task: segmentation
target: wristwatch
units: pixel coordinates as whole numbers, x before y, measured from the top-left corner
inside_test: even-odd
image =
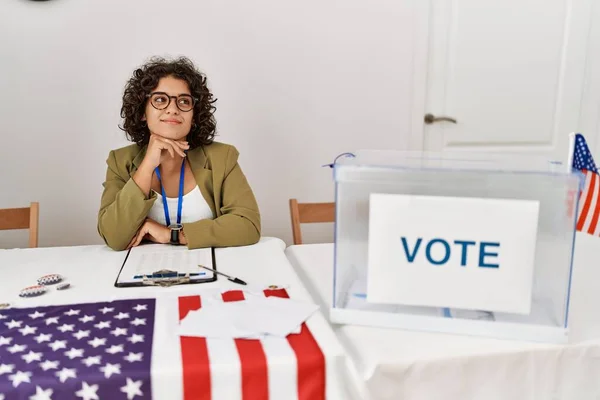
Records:
[[[180,232],[183,228],[183,224],[172,224],[168,227],[170,230],[170,244],[175,245],[179,245],[180,243]]]

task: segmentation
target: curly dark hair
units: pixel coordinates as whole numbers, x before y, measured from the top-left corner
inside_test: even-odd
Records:
[[[216,101],[207,86],[205,75],[196,69],[193,63],[187,57],[180,57],[171,61],[161,57],[154,57],[135,71],[125,86],[121,111],[121,117],[125,120],[119,128],[125,131],[127,138],[140,146],[148,145],[150,133],[146,124],[142,119],[148,99],[147,95],[157,86],[160,79],[164,77],[171,76],[186,81],[194,98],[198,99],[194,106],[193,112],[194,114],[192,126],[187,138],[191,149],[212,143],[216,132],[216,122],[214,116],[215,106],[213,105]]]

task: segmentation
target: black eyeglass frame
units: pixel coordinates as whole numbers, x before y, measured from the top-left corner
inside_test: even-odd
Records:
[[[193,110],[198,99],[192,96],[187,94],[176,96],[170,96],[164,92],[153,92],[146,95],[147,98],[151,99],[155,95],[163,95],[168,98],[168,102],[165,107],[161,108],[156,107],[150,99],[150,103],[152,107],[158,110],[163,110],[169,107],[172,99],[176,100],[175,102],[176,106],[180,111],[185,112],[189,112]],[[177,100],[182,97],[192,99],[192,107],[188,110],[182,110],[179,105]]]

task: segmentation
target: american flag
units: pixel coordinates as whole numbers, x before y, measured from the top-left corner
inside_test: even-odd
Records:
[[[600,235],[600,225],[598,222],[600,214],[600,175],[584,137],[580,134],[576,134],[573,152],[573,160],[572,167],[584,175],[584,184],[583,189],[580,193],[580,206],[578,210],[576,230],[594,235]]]
[[[0,310],[0,399],[31,399],[35,400],[64,399],[94,400],[101,399],[151,399],[150,367],[153,335],[155,299],[127,300],[98,303]]]
[[[182,399],[186,400],[257,399],[323,400],[326,396],[326,356],[305,322],[300,333],[265,339],[227,339],[177,336],[177,325],[188,313],[214,301],[244,301],[244,291],[234,290],[212,294],[152,299],[119,300],[108,302],[0,310],[0,400],[19,399],[47,400],[66,399],[88,400],[111,399]],[[264,290],[264,296],[288,297],[286,289]]]
[[[286,338],[272,337],[268,339],[227,339],[192,337],[180,337],[183,371],[183,399],[198,400],[237,399],[248,400],[252,399],[321,400],[326,399],[326,363],[325,356],[306,323],[303,323],[299,334],[291,334]],[[178,298],[179,321],[191,311],[200,309],[204,303],[205,296],[187,296]],[[245,301],[244,292],[239,290],[223,292],[218,296],[220,301]],[[220,365],[231,365],[236,364],[237,373],[220,377],[213,373],[212,368],[219,369]],[[285,289],[263,291],[265,296],[289,297]]]

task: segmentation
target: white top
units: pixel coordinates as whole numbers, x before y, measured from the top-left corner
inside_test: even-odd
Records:
[[[215,218],[208,204],[202,195],[197,185],[193,190],[183,196],[182,207],[181,223],[189,223],[198,221],[204,219],[213,219]],[[163,202],[161,194],[155,192],[157,197],[153,205],[148,214],[148,218],[152,219],[163,225],[166,225]],[[167,203],[169,211],[169,216],[172,224],[177,223],[177,216],[178,198],[171,198],[167,197]]]

